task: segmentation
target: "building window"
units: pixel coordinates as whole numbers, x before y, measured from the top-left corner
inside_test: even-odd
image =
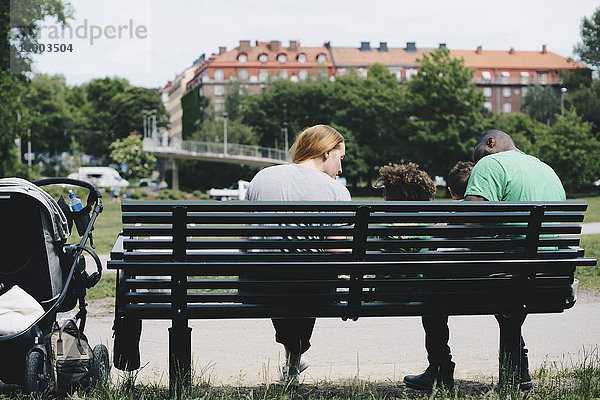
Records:
[[[483,90],[483,95],[486,97],[491,97],[492,95],[492,88],[490,87],[484,87]]]
[[[300,70],[298,74],[299,80],[301,81],[305,81],[308,77],[308,71],[306,70]]]
[[[327,77],[327,70],[325,69],[320,69],[318,72],[320,77],[324,78]]]
[[[339,69],[338,70],[338,75],[343,76],[347,74],[347,72],[346,68],[341,68]]]
[[[252,75],[251,77],[250,75],[250,82],[257,82],[258,80],[257,76],[256,75]]]
[[[294,74],[290,76],[290,81],[293,82],[298,82],[299,80],[297,75]]]
[[[411,80],[413,76],[417,74],[418,72],[418,70],[414,69],[407,69],[405,73],[406,79],[407,80]]]
[[[487,110],[492,111],[492,103],[490,102],[484,102],[483,106],[487,109]]]
[[[222,85],[215,85],[214,88],[214,92],[215,96],[224,96],[224,86]]]
[[[239,54],[237,60],[238,58],[238,62],[242,63],[246,63],[248,58],[246,54]]]
[[[520,75],[520,83],[524,85],[526,85],[528,83],[529,77],[529,73],[527,72],[521,72]]]
[[[522,98],[523,97],[525,97],[527,93],[528,89],[527,87],[523,87],[521,91]]]
[[[248,78],[248,71],[246,69],[243,69],[239,70],[239,78],[243,80],[247,80]]]
[[[539,83],[542,85],[546,85],[548,83],[547,80],[547,73],[545,72],[540,72],[539,75]]]
[[[510,113],[512,110],[511,103],[507,102],[503,103],[503,112],[506,113]]]
[[[502,90],[503,97],[507,98],[510,97],[511,97],[511,88],[509,87],[504,87]]]
[[[222,112],[224,109],[224,102],[222,101],[219,101],[215,102],[215,111],[218,112]]]
[[[297,57],[297,61],[300,63],[306,63],[307,59],[307,57],[305,53],[299,53]]]
[[[223,81],[224,79],[224,71],[221,69],[216,69],[214,72],[214,79],[217,81]]]
[[[288,75],[288,71],[286,69],[283,69],[279,70],[279,77],[283,79],[287,79]]]
[[[360,68],[357,70],[357,74],[359,77],[366,78],[368,74],[368,70],[364,68]]]
[[[506,71],[505,71],[501,73],[502,81],[503,84],[507,84],[509,83],[510,73]]]
[[[321,64],[325,63],[327,59],[326,60],[326,55],[322,53],[321,53],[317,55],[316,59],[319,64]]]
[[[258,78],[260,82],[265,82],[268,78],[268,70],[264,69],[260,69],[262,70],[259,70],[259,74]]]
[[[284,54],[279,54],[277,57],[278,62],[282,63],[286,63],[287,61],[287,56]]]
[[[486,82],[491,82],[491,73],[488,71],[481,71],[482,79]]]
[[[258,57],[259,62],[264,63],[266,63],[268,61],[268,57],[267,54],[263,53],[261,53]]]

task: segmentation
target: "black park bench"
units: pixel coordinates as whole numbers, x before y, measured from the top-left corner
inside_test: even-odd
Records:
[[[112,251],[108,268],[118,270],[115,313],[115,365],[121,369],[135,369],[140,364],[126,354],[137,344],[135,325],[144,319],[165,319],[173,321],[169,330],[170,382],[172,391],[190,383],[191,337],[190,319],[264,318],[279,317],[331,317],[355,320],[361,317],[443,315],[505,315],[500,320],[500,353],[512,367],[507,379],[518,376],[521,326],[528,313],[559,313],[574,306],[576,298],[572,285],[576,266],[594,266],[597,260],[585,257],[578,238],[587,204],[580,201],[554,202],[382,202],[248,202],[176,201],[124,201],[122,205],[123,230]]]

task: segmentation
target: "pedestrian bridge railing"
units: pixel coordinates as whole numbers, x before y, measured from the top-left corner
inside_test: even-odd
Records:
[[[265,166],[282,164],[286,164],[290,162],[288,152],[280,149],[262,147],[258,146],[230,143],[191,141],[181,141],[173,140],[168,143],[161,144],[160,142],[152,138],[144,138],[143,147],[144,151],[169,158],[190,159],[195,159],[207,161],[258,166]]]

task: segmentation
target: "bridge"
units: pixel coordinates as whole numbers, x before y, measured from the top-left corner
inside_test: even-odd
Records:
[[[259,167],[263,167],[290,163],[288,152],[280,149],[260,147],[260,146],[226,143],[191,141],[183,141],[175,139],[168,143],[162,142],[156,136],[143,138],[143,150],[153,154],[158,157],[169,161],[173,170],[173,181],[172,186],[174,190],[179,190],[177,160],[182,159],[188,159],[235,164],[242,164]]]
[[[225,143],[190,141],[179,141],[175,140],[168,144],[160,142],[153,138],[144,138],[143,145],[143,150],[159,157],[174,159],[193,159],[206,161],[248,165],[262,167],[289,163],[288,153],[281,149],[258,147],[260,146]]]

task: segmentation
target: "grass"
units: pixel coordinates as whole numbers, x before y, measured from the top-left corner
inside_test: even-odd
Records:
[[[600,291],[600,268],[597,266],[593,267],[577,267],[575,278],[579,279],[579,289],[584,290]],[[585,249],[585,257],[593,257],[600,260],[600,234],[595,234],[593,235],[581,235],[581,239],[580,243],[581,247]]]
[[[588,208],[585,214],[584,224],[585,223],[600,222],[600,196],[596,196],[592,197],[586,197],[579,199],[575,200],[582,200],[588,202]]]
[[[115,296],[116,280],[117,274],[112,272],[106,273],[106,272],[102,274],[102,278],[96,286],[88,290],[86,297],[89,300],[93,300],[106,298]]]
[[[435,389],[431,392],[422,392],[410,389],[399,382],[373,382],[356,379],[335,383],[328,381],[301,384],[296,390],[272,384],[251,387],[231,386],[214,386],[202,374],[181,398],[186,399],[221,400],[310,400],[336,399],[351,400],[426,399],[543,400],[559,399],[568,400],[584,400],[600,398],[600,360],[597,348],[582,351],[577,362],[568,361],[547,363],[533,373],[535,385],[531,391],[522,392],[512,386],[508,386],[457,379],[455,391]],[[44,399],[117,400],[154,400],[168,398],[168,388],[155,384],[135,384],[135,376],[130,373],[121,376],[117,382],[85,390],[53,396],[43,396]],[[0,399],[27,399],[17,388],[0,392]]]

